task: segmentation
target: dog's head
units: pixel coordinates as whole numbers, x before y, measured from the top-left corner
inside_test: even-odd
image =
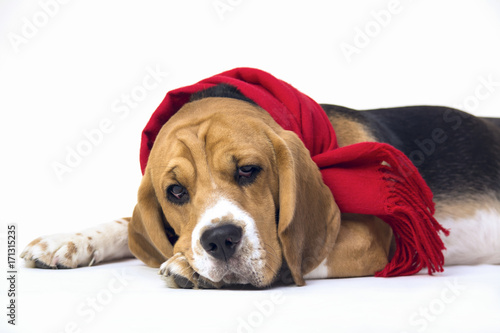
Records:
[[[139,191],[138,200],[129,229],[129,246],[135,255],[149,265],[157,267],[161,265],[167,275],[181,276],[196,285],[198,278],[215,286],[226,284],[249,284],[259,287],[267,286],[277,279],[280,268],[287,265],[297,286],[304,284],[303,276],[319,264],[334,245],[340,225],[340,214],[330,191],[323,182],[319,171],[300,139],[294,133],[282,129],[267,112],[250,102],[233,98],[208,97],[185,104],[162,128],[154,143]]]

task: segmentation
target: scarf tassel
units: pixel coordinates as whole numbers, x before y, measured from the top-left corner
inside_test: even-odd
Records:
[[[394,153],[393,149],[384,149],[385,154],[380,170],[384,175],[384,180],[389,194],[386,198],[385,204],[387,215],[377,216],[391,226],[395,237],[396,245],[396,250],[392,259],[383,270],[376,273],[376,277],[386,277],[412,275],[427,267],[429,276],[436,272],[442,272],[444,263],[443,251],[445,247],[438,232],[442,232],[448,237],[449,231],[441,226],[433,216],[434,212],[434,204],[432,200],[432,193],[414,165],[403,155]],[[391,166],[397,166],[396,170]]]

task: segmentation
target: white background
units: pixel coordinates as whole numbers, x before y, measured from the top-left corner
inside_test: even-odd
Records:
[[[211,75],[239,66],[257,67],[285,80],[317,101],[360,109],[421,104],[460,106],[477,115],[500,117],[500,2],[493,0],[458,1],[405,0],[319,1],[211,0],[183,1],[62,1],[51,0],[29,1],[3,0],[0,4],[0,206],[0,223],[3,236],[8,223],[17,223],[19,251],[35,237],[49,233],[74,231],[131,214],[141,176],[138,157],[141,130],[168,90],[196,82]],[[71,171],[57,177],[53,163],[64,164],[69,151],[85,144],[85,133],[97,129],[102,121],[108,121],[112,126]],[[140,89],[150,70],[161,72],[160,80],[152,90]],[[124,106],[122,98],[147,91],[134,106],[117,113],[117,106]],[[341,49],[357,47],[356,53],[347,56]]]

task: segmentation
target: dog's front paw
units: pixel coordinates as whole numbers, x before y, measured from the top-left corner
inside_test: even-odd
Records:
[[[21,258],[25,259],[27,267],[48,268],[75,268],[79,266],[92,265],[96,260],[96,252],[91,242],[92,238],[79,234],[56,234],[54,235],[40,237],[32,241],[24,250],[21,254]]]
[[[189,264],[185,256],[180,253],[176,253],[175,255],[161,265],[159,272],[167,283],[167,286],[171,288],[198,289],[211,289],[219,287],[215,284],[202,277],[196,272],[193,269]]]

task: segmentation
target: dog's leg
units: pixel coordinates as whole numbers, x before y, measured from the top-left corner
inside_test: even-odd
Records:
[[[37,238],[28,245],[21,254],[21,258],[24,258],[27,266],[31,267],[46,268],[75,268],[81,266],[90,266],[100,262],[130,257],[133,257],[128,247],[128,224],[131,218],[125,218],[93,227],[78,233],[62,234],[56,234]]]
[[[377,218],[369,215],[352,214],[342,213],[341,227],[334,248],[320,265],[303,277],[306,279],[317,279],[343,277],[347,277],[370,276],[383,269],[388,262],[392,257],[395,247],[392,230],[389,225]]]

